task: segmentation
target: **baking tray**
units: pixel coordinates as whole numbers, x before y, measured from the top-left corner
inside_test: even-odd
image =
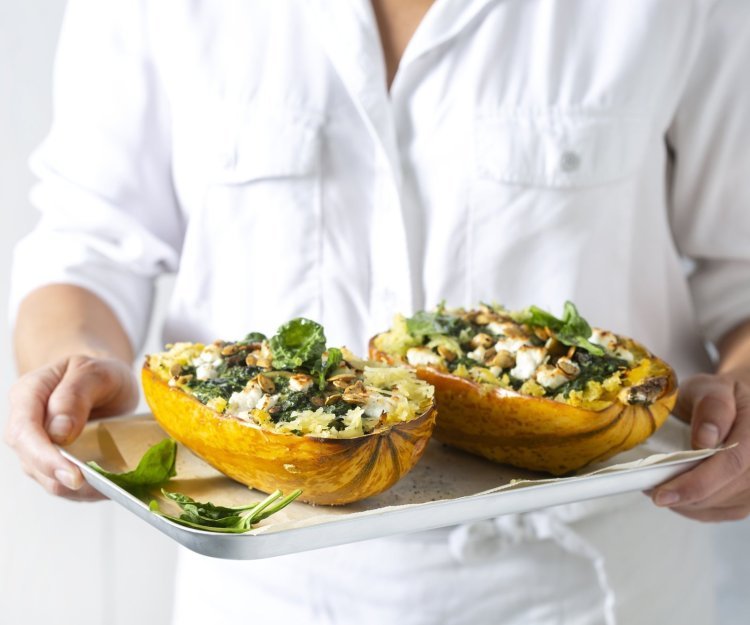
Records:
[[[633,491],[649,489],[688,469],[719,450],[690,451],[688,427],[673,418],[642,445],[571,477],[547,479],[543,475],[496,464],[432,441],[417,466],[395,486],[384,493],[353,504],[335,507],[317,506],[296,502],[245,534],[218,534],[181,526],[151,512],[145,503],[120,488],[85,464],[92,459],[108,470],[123,471],[133,468],[147,448],[167,436],[149,414],[90,422],[76,442],[60,451],[81,469],[86,480],[97,490],[187,548],[204,555],[228,559],[258,559],[398,534],[427,530]],[[265,496],[225,477],[180,445],[177,458],[177,476],[166,486],[170,490],[185,493],[197,499],[225,505],[239,505],[261,500]]]

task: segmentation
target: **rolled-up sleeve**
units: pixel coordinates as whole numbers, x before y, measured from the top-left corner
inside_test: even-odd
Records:
[[[154,279],[159,274],[176,270],[183,227],[171,180],[169,111],[149,51],[147,17],[140,1],[70,0],[63,25],[55,66],[52,127],[46,139],[31,158],[31,168],[39,180],[31,192],[32,205],[42,214],[36,228],[15,246],[10,300],[11,320],[15,319],[20,301],[33,290],[52,283],[72,284],[91,290],[109,305],[120,320],[136,349],[142,345],[150,316]]]
[[[709,11],[694,59],[685,59],[690,65],[689,78],[667,138],[675,155],[671,194],[671,218],[676,245],[681,253],[694,261],[694,269],[689,278],[698,321],[707,339],[715,342],[731,328],[750,317],[750,80],[750,3],[745,0],[717,0]]]

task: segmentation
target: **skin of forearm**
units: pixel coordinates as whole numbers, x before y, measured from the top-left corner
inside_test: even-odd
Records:
[[[725,334],[719,342],[718,346],[720,357],[717,373],[732,373],[739,374],[746,380],[750,382],[750,319],[741,323]]]
[[[76,355],[117,358],[129,364],[133,362],[134,354],[129,339],[116,316],[106,303],[87,289],[71,285],[57,284],[43,287],[31,292],[20,304],[13,336],[15,356],[18,371],[22,374],[69,356]]]

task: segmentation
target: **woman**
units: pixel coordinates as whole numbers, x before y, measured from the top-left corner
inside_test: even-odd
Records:
[[[593,0],[480,0],[307,2],[111,3],[71,1],[59,48],[54,127],[32,163],[41,180],[33,194],[42,222],[17,248],[15,277],[16,343],[20,371],[6,435],[28,472],[52,493],[78,499],[95,495],[51,444],[73,440],[88,418],[132,409],[138,392],[129,366],[147,327],[154,277],[165,272],[178,272],[164,340],[209,340],[271,330],[295,314],[319,319],[332,341],[363,348],[367,337],[387,326],[394,311],[410,311],[443,299],[458,306],[492,298],[514,308],[534,303],[556,310],[569,298],[597,324],[640,339],[677,368],[684,380],[678,412],[691,422],[695,446],[739,443],[651,493],[660,510],[639,494],[404,537],[251,563],[217,562],[183,553],[178,583],[175,623],[249,614],[273,622],[342,623],[707,623],[712,621],[710,593],[692,591],[707,559],[705,535],[692,520],[742,519],[750,510],[750,220],[747,176],[750,91],[740,78],[750,51],[750,9],[742,0],[597,2]],[[707,339],[719,346],[720,362],[713,367],[703,347]],[[691,274],[683,272],[683,256],[694,261]]]

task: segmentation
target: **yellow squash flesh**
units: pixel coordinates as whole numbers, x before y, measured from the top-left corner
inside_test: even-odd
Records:
[[[412,420],[360,437],[345,439],[299,436],[273,432],[217,413],[190,395],[170,386],[145,365],[142,371],[142,382],[146,399],[156,420],[168,434],[218,470],[243,484],[268,493],[280,488],[285,493],[298,488],[303,490],[300,500],[315,504],[338,505],[361,500],[390,488],[414,466],[424,452],[435,423],[436,412],[434,405]]]
[[[674,371],[661,360],[648,355],[668,372],[666,388],[651,405],[628,405],[616,400],[600,411],[573,406],[550,399],[530,397],[508,389],[496,388],[429,367],[416,367],[417,376],[435,387],[435,403],[439,414],[433,436],[442,442],[497,462],[561,476],[596,461],[601,461],[637,445],[654,433],[666,420],[676,401],[677,383]],[[375,360],[393,362],[390,356],[376,349],[370,341],[370,357]]]

